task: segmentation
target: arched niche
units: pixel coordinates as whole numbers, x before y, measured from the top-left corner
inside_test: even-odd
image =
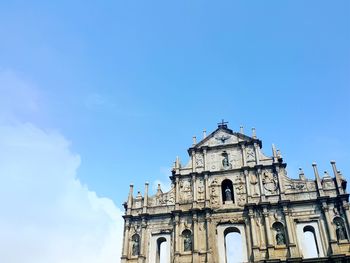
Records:
[[[192,233],[189,229],[185,229],[182,233],[183,247],[183,251],[185,252],[192,251],[193,243]]]
[[[333,219],[333,223],[335,227],[335,228],[336,235],[338,242],[343,241],[349,240],[348,239],[348,235],[344,220],[344,219],[338,216]]]
[[[284,225],[281,222],[277,221],[278,222],[274,222],[272,226],[274,235],[274,240],[276,245],[286,245],[287,240],[286,239],[286,233]]]
[[[131,239],[132,242],[131,251],[132,256],[138,256],[140,253],[140,236],[138,234],[134,234]]]
[[[233,185],[231,180],[227,179],[224,179],[221,184],[221,188],[222,198],[223,204],[229,204],[234,202],[234,198]]]

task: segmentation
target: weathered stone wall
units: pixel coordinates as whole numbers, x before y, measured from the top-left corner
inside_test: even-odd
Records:
[[[139,192],[134,198],[132,185],[128,200],[125,204],[125,227],[122,257],[122,262],[137,262],[158,263],[160,243],[165,242],[168,262],[196,262],[225,263],[225,235],[229,232],[240,232],[243,241],[244,261],[251,262],[279,259],[283,261],[287,259],[301,261],[307,254],[302,244],[304,231],[314,233],[319,256],[330,260],[334,257],[343,258],[350,256],[349,229],[349,210],[348,195],[345,191],[346,182],[332,161],[334,178],[327,173],[321,178],[318,173],[316,164],[313,164],[315,180],[306,179],[304,172],[300,170],[299,179],[292,179],[287,176],[286,166],[279,152],[273,147],[272,157],[265,156],[261,151],[262,143],[255,136],[249,137],[241,133],[232,132],[226,125],[220,125],[217,130],[197,144],[188,149],[190,160],[184,168],[177,158],[171,177],[171,190],[163,194],[160,185],[155,196],[148,196],[148,184],[146,184],[144,197]]]

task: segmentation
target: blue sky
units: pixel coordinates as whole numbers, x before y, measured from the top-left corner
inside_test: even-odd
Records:
[[[201,138],[203,128],[211,133],[222,118],[229,121],[229,127],[235,131],[243,124],[247,135],[251,134],[251,128],[256,127],[258,136],[263,142],[264,152],[271,155],[271,142],[281,149],[291,177],[297,176],[298,167],[303,167],[307,177],[313,177],[311,163],[317,161],[320,171],[332,171],[328,161],[335,159],[339,168],[348,179],[350,171],[349,159],[350,99],[350,1],[294,1],[177,1],[105,1],[101,2],[73,1],[12,1],[0,3],[0,58],[1,124],[28,123],[49,134],[60,134],[67,142],[71,154],[79,155],[80,163],[75,174],[81,184],[102,197],[111,198],[119,209],[126,199],[129,183],[134,182],[136,190],[143,190],[144,182],[166,182],[172,164],[178,154],[183,162],[187,162],[187,148],[191,146],[193,134]]]

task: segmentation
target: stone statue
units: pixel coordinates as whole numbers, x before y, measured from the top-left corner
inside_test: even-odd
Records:
[[[191,251],[192,249],[192,238],[190,233],[186,233],[184,236],[184,251]]]
[[[227,155],[224,155],[224,160],[223,158],[222,163],[224,168],[229,168],[230,166],[229,162],[228,157]]]
[[[228,186],[227,186],[225,190],[225,201],[232,201],[232,193]]]
[[[343,224],[341,223],[343,222],[337,221],[335,222],[336,226],[336,232],[337,240],[340,241],[338,240],[343,240],[347,239],[347,235]]]
[[[134,236],[133,240],[132,251],[132,255],[134,256],[138,256],[140,251],[140,245],[139,238],[136,234],[136,236]]]
[[[277,245],[285,245],[286,243],[285,236],[283,231],[282,228],[278,227],[276,230],[277,234],[276,232],[276,239]]]

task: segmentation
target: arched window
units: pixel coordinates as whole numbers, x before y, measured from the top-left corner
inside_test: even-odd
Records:
[[[168,263],[167,250],[167,242],[165,238],[163,237],[161,237],[157,239],[157,252],[156,263]]]
[[[244,254],[243,242],[240,230],[234,227],[230,227],[226,229],[225,229],[224,233],[225,243],[225,257],[226,263],[228,263],[243,262],[244,260],[243,254]]]
[[[224,204],[231,203],[234,201],[233,189],[233,185],[231,181],[232,180],[226,179],[222,182],[221,186],[222,194],[222,199]]]
[[[333,221],[333,222],[335,226],[336,232],[336,236],[338,241],[345,240],[349,239],[348,238],[347,232],[346,229],[344,222],[344,220],[340,217],[335,217]]]
[[[319,255],[319,250],[316,238],[315,231],[314,227],[308,225],[303,228],[302,249],[304,258],[311,258],[318,257]]]
[[[186,251],[192,251],[192,234],[190,230],[187,229],[182,232],[183,244],[183,250]]]
[[[275,238],[275,244],[278,245],[286,245],[286,239],[285,230],[283,224],[280,222],[274,222],[272,226],[274,230]]]
[[[140,253],[140,238],[138,234],[134,234],[132,237],[132,256],[138,256]]]

